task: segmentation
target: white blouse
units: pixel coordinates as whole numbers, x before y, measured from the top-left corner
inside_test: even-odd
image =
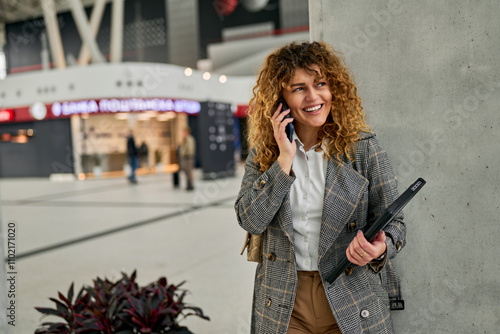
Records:
[[[318,265],[319,239],[321,226],[326,175],[327,164],[327,160],[323,158],[323,151],[316,152],[315,149],[319,144],[311,148],[306,152],[300,139],[294,134],[294,139],[297,145],[297,149],[292,166],[296,178],[291,187],[290,196],[292,212],[297,270],[310,271],[318,271]]]

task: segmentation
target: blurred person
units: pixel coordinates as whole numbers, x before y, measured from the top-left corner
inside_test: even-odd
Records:
[[[149,169],[149,161],[148,157],[149,153],[148,147],[145,141],[143,141],[140,146],[138,150],[139,155],[140,165]]]
[[[390,260],[405,246],[406,230],[401,214],[369,243],[361,230],[368,224],[372,224],[397,197],[397,182],[386,153],[380,147],[376,137],[367,126],[360,98],[351,75],[336,51],[323,42],[300,43],[291,43],[269,54],[258,76],[249,105],[250,128],[249,139],[251,149],[247,158],[242,183],[235,204],[235,208],[239,225],[251,234],[263,234],[263,254],[255,276],[251,330],[252,334],[260,333],[297,334],[302,333],[325,334],[393,333],[389,299],[399,293],[399,280]],[[352,264],[332,285],[325,280],[345,255]],[[290,140],[286,132],[288,124],[293,124],[294,130]]]
[[[180,149],[180,145],[178,145],[175,151],[174,159],[175,159],[174,163],[177,163],[179,167],[173,174],[173,185],[175,189],[178,189],[180,186],[180,172],[181,168]]]
[[[130,131],[127,137],[127,156],[130,167],[130,174],[128,178],[131,184],[137,184],[137,180],[135,174],[138,167],[138,150],[135,143],[134,136],[132,131]]]
[[[195,156],[196,146],[194,137],[191,134],[191,130],[188,126],[183,129],[183,138],[182,142],[180,146],[180,158],[181,170],[185,173],[187,181],[187,185],[186,190],[190,191],[194,190],[194,182],[193,173]]]

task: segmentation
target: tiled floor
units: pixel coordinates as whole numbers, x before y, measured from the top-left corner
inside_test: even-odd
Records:
[[[181,323],[197,334],[247,334],[249,330],[253,278],[255,265],[239,254],[245,233],[237,224],[233,204],[241,182],[242,172],[240,167],[236,177],[206,182],[197,177],[196,191],[190,192],[173,188],[171,174],[141,176],[138,185],[129,185],[125,179],[107,179],[69,182],[52,182],[46,179],[0,179],[3,243],[5,247],[5,231],[9,222],[16,224],[17,269],[16,327],[11,327],[11,333],[18,334],[33,333],[42,320],[34,306],[54,307],[48,297],[55,297],[58,291],[65,293],[72,282],[79,288],[97,276],[113,279],[121,277],[120,271],[130,273],[137,268],[138,283],[145,284],[164,276],[172,283],[188,280],[184,287],[190,291],[185,301],[202,308],[211,319],[210,323],[194,316],[188,317]]]

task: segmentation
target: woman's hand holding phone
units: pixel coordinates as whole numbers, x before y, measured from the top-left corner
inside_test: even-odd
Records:
[[[278,162],[286,173],[289,174],[291,169],[292,164],[296,151],[296,144],[290,141],[287,135],[285,130],[287,125],[293,122],[293,117],[285,117],[290,114],[290,109],[287,109],[281,112],[282,108],[282,103],[280,103],[277,108],[272,117],[271,116],[271,121],[274,133],[274,136],[279,148]]]

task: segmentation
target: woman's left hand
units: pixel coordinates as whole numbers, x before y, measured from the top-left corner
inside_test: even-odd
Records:
[[[356,236],[347,248],[346,253],[348,260],[352,263],[361,266],[363,266],[385,253],[387,245],[385,244],[386,236],[384,232],[380,231],[371,242],[366,239],[362,231],[358,231]]]

